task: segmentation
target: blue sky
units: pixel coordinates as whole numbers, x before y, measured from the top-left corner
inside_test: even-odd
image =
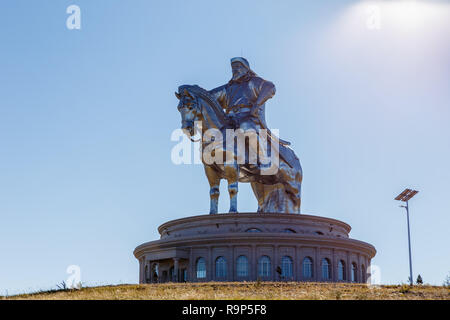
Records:
[[[157,227],[165,221],[209,212],[209,188],[201,166],[176,166],[171,161],[171,132],[181,124],[173,93],[180,84],[197,84],[208,89],[224,84],[232,77],[228,59],[243,54],[258,74],[276,84],[278,93],[266,106],[269,127],[280,129],[281,137],[290,141],[301,160],[304,172],[302,213],[338,218],[352,225],[351,237],[374,244],[378,251],[373,263],[381,268],[381,283],[406,283],[409,274],[405,212],[393,198],[407,186],[421,191],[411,202],[411,222],[414,274],[421,274],[425,282],[440,285],[450,272],[448,188],[450,177],[450,92],[450,6],[448,2],[428,1],[233,1],[129,1],[109,0],[39,1],[7,0],[0,3],[0,295],[52,288],[67,278],[66,267],[79,264],[83,283],[90,285],[137,283],[138,264],[131,252],[138,244],[158,238]],[[239,211],[256,211],[256,202],[248,185],[240,185]],[[68,30],[66,9],[71,3],[81,7],[81,30]],[[371,28],[367,22],[374,4],[379,11],[378,28]],[[223,182],[220,210],[227,211],[228,196]]]

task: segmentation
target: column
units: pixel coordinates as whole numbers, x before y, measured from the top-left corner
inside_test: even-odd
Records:
[[[139,259],[139,283],[141,284],[145,283],[144,278],[144,258],[140,258],[142,259]]]
[[[234,281],[235,279],[235,260],[234,262],[235,257],[234,250],[234,246],[230,246],[229,248],[230,254],[230,262],[229,260],[228,265],[229,271],[228,269],[229,274],[228,277],[230,281]]]
[[[210,246],[208,246],[208,255],[206,263],[207,268],[206,273],[207,271],[207,281],[209,281],[213,280],[215,275],[213,275],[212,257],[212,247]]]
[[[258,277],[257,266],[257,264],[256,245],[252,245],[251,254],[250,265],[251,275],[250,273],[250,278],[252,281],[256,281]]]
[[[300,246],[297,245],[295,248],[294,256],[294,267],[293,265],[294,279],[296,281],[300,281],[302,277],[301,276],[301,263],[302,265],[300,250]]]
[[[174,282],[179,282],[179,258],[173,258],[174,266]]]
[[[145,281],[143,282],[148,283],[149,283],[148,281],[150,278],[150,284],[151,282],[151,267],[152,261],[148,260],[147,259],[145,265],[147,268],[147,273],[145,273]]]
[[[279,246],[277,245],[274,246],[274,251],[273,276],[275,281],[280,281],[281,279],[279,274],[277,271],[278,266],[280,265],[279,260],[279,252],[278,254]]]
[[[315,281],[320,281],[321,277],[320,258],[320,253],[319,255],[320,247],[316,247],[314,253],[314,258],[315,256],[313,263],[313,279],[317,280]]]
[[[351,252],[347,251],[346,250],[347,260],[347,267],[346,271],[347,275],[347,282],[351,282],[351,277],[352,267],[354,266],[352,266],[350,258]]]
[[[332,271],[331,277],[331,281],[333,282],[337,282],[338,276],[337,278],[338,272],[338,268],[336,256],[334,247],[332,250],[332,264],[331,273]]]
[[[193,282],[196,280],[195,269],[195,265],[193,253],[193,249],[191,248],[190,250],[188,266],[188,281]]]
[[[361,260],[360,253],[357,253],[357,258],[356,265],[357,263],[356,278],[356,282],[359,283],[360,283],[362,279],[361,278],[362,274],[361,273]]]

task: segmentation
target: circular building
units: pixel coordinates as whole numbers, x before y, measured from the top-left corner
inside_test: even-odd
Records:
[[[240,213],[196,216],[170,221],[157,228],[161,236],[159,240],[142,244],[133,251],[139,262],[139,283],[222,281],[287,281],[366,282],[371,261],[377,252],[371,244],[349,238],[350,225],[334,219],[308,215]]]

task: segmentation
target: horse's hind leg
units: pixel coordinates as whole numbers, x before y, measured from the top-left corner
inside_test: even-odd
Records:
[[[210,185],[210,214],[217,214],[218,212],[218,203],[220,192],[220,177],[218,173],[211,167],[209,166],[205,166],[205,171],[208,181]]]
[[[239,168],[237,164],[233,164],[231,165],[225,165],[224,168],[225,172],[225,176],[228,182],[228,189],[230,197],[230,208],[229,212],[232,213],[237,213],[237,202],[238,184],[239,172]]]
[[[251,185],[253,191],[257,200],[258,204],[258,208],[257,212],[260,213],[264,212],[263,211],[264,197],[264,185],[258,182],[252,182]]]
[[[284,186],[286,193],[287,198],[288,196],[289,202],[289,209],[290,213],[300,213],[301,207],[301,193],[302,175],[301,171],[290,170],[289,175],[289,179],[284,180]]]

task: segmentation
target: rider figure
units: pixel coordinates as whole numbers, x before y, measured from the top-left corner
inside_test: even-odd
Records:
[[[231,59],[232,75],[232,79],[226,84],[210,91],[213,96],[224,109],[235,129],[241,129],[245,132],[251,129],[255,130],[258,138],[259,152],[252,150],[256,154],[258,154],[261,163],[267,164],[267,141],[262,141],[259,135],[260,129],[267,129],[265,122],[265,102],[274,96],[276,91],[274,84],[259,77],[251,70],[248,62],[245,58],[239,57]]]

